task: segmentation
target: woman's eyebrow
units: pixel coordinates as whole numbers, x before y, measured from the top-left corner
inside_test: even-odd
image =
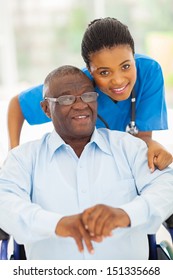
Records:
[[[123,63],[131,62],[131,60],[127,59],[129,60],[126,60],[119,64],[121,65],[125,64]]]
[[[101,70],[104,69],[105,70],[110,69],[110,67],[104,66],[100,66],[102,67],[98,67],[97,70]],[[122,62],[119,64],[120,66],[124,64],[124,63],[131,62],[131,60],[127,59],[129,60],[126,60]]]
[[[97,70],[100,70],[105,69],[103,70],[107,69],[110,69],[110,67],[102,66],[100,67],[98,67]]]

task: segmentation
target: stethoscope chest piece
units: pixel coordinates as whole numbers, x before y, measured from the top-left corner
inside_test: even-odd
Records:
[[[134,135],[138,134],[138,130],[136,126],[134,121],[130,121],[130,122],[126,127],[126,132],[130,133],[130,134]]]

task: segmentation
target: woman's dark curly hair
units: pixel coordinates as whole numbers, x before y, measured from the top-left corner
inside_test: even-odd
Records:
[[[90,60],[90,54],[98,51],[104,48],[111,48],[115,46],[122,45],[129,45],[132,50],[133,54],[135,53],[134,45],[134,41],[129,31],[128,27],[116,19],[115,18],[105,17],[107,18],[102,18],[93,20],[88,26],[84,34],[81,45],[81,53],[84,60],[88,68],[89,68]]]

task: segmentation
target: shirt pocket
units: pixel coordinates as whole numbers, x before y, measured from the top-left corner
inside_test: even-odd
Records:
[[[109,180],[106,183],[102,182],[99,189],[100,189],[97,193],[98,196],[97,203],[101,203],[106,204],[110,206],[117,207],[125,203],[127,203],[134,199],[137,195],[137,191],[135,181],[133,178],[128,178],[130,179],[116,180],[113,182]]]

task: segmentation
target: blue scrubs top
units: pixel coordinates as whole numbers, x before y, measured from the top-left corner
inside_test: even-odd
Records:
[[[136,104],[136,124],[140,132],[141,131],[147,131],[167,129],[168,128],[167,121],[167,112],[166,108],[163,75],[160,65],[154,60],[149,57],[143,55],[135,54],[135,59],[137,71],[137,79],[135,84]],[[99,93],[98,102],[98,113],[108,124],[110,129],[114,130],[125,131],[127,124],[129,124],[131,117],[131,101],[130,97],[126,100],[115,103],[105,94],[96,87],[95,90]],[[23,114],[28,123],[32,125],[36,124],[40,124],[51,121],[44,113],[40,105],[40,101],[43,100],[42,90],[44,85],[39,85],[19,94],[19,103]],[[105,127],[104,123],[98,118],[96,125],[98,127]],[[92,78],[88,70],[84,67],[83,71],[88,77]]]

